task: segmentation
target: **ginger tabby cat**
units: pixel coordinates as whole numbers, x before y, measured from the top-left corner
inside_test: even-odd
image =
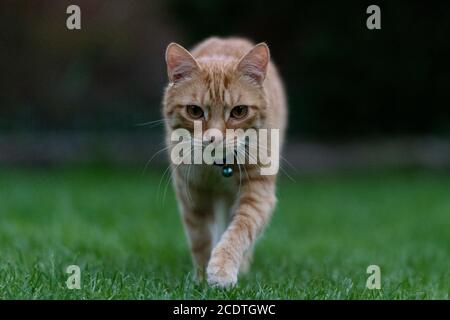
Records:
[[[182,127],[193,133],[194,121],[201,121],[204,130],[214,128],[225,134],[227,129],[279,129],[280,144],[282,144],[286,123],[287,112],[285,95],[282,83],[275,66],[270,60],[269,49],[265,43],[254,45],[245,39],[237,38],[219,38],[213,37],[201,42],[189,52],[180,45],[172,43],[166,49],[166,59],[169,81],[164,95],[163,108],[169,151],[174,143],[170,140],[171,132]],[[269,221],[276,203],[276,175],[261,175],[261,163],[240,165],[235,163],[229,166],[236,174],[231,177],[224,177],[217,165],[199,164],[172,164],[172,177],[198,280],[206,279],[210,285],[224,287],[236,285],[239,271],[247,271],[250,265],[254,243]],[[221,143],[225,142],[205,135],[202,142]]]

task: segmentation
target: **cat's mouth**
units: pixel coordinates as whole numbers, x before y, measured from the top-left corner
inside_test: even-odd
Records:
[[[215,166],[224,167],[222,166],[226,165],[226,159],[223,159],[222,163],[217,163],[215,160],[213,164]]]
[[[233,158],[231,163],[227,163],[227,156],[229,159],[229,155],[225,154],[224,153],[221,163],[218,163],[221,161],[214,160],[213,165],[215,166],[222,167],[233,164],[236,158],[234,154],[232,158]]]

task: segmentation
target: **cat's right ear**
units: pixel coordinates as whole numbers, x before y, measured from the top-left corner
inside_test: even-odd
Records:
[[[184,79],[190,78],[199,68],[198,64],[194,57],[183,47],[176,43],[170,43],[167,48],[165,57],[167,65],[167,69],[169,80],[170,82],[175,83],[180,81]]]
[[[259,43],[250,50],[246,55],[242,57],[239,63],[237,68],[240,73],[253,82],[259,85],[261,85],[265,79],[270,58],[270,52],[267,44],[263,43]]]

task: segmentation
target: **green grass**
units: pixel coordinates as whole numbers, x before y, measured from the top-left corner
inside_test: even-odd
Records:
[[[170,186],[164,199],[165,182],[159,184],[162,173],[155,172],[142,175],[139,170],[111,169],[4,169],[0,170],[0,298],[37,299],[213,299],[442,299],[448,299],[450,284],[450,174],[440,172],[395,172],[297,176],[294,182],[282,178],[278,190],[279,206],[267,231],[258,243],[253,268],[249,275],[241,277],[238,287],[228,290],[212,289],[204,285],[196,285],[191,279],[191,263],[173,193]],[[82,290],[67,290],[65,268],[72,264],[80,265],[82,274]],[[372,264],[381,266],[382,290],[365,289],[367,266]]]

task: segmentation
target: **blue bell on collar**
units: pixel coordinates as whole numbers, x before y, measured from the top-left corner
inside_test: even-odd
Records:
[[[222,175],[225,177],[231,177],[233,174],[233,170],[231,166],[227,165],[223,165],[222,168]]]

